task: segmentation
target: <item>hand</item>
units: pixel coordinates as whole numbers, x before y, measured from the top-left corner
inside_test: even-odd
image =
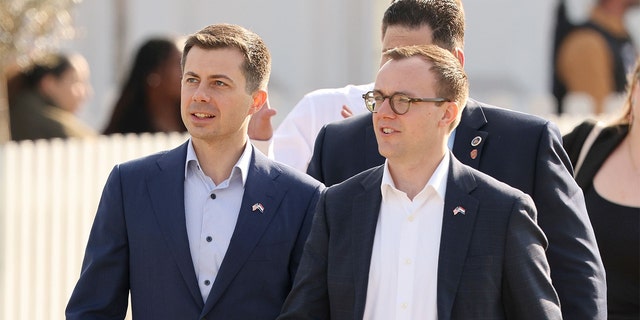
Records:
[[[347,105],[343,105],[342,107],[341,114],[344,117],[342,118],[347,118],[353,116],[353,112],[352,111]]]
[[[250,139],[257,140],[269,140],[273,135],[273,126],[271,122],[271,118],[277,113],[277,110],[271,109],[269,103],[268,98],[259,111],[252,115],[249,123],[248,130],[248,134]]]

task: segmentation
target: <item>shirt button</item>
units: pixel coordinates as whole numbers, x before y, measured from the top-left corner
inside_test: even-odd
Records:
[[[401,305],[401,309],[407,309],[408,306],[407,303],[402,303]]]
[[[410,259],[405,259],[405,263],[406,265],[410,265],[412,262],[412,260]]]
[[[206,239],[207,242],[212,242],[212,237],[211,236],[207,236]]]
[[[413,222],[415,218],[413,215],[408,217],[408,221]]]
[[[205,280],[204,283],[207,287],[208,286],[211,284],[210,280]]]
[[[211,195],[210,193],[210,198],[215,200],[216,199],[216,195],[217,194],[213,193]]]

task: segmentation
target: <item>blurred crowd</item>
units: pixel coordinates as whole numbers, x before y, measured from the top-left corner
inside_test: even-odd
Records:
[[[123,76],[118,95],[111,109],[113,114],[105,128],[91,128],[77,115],[93,92],[90,80],[90,66],[82,55],[76,52],[45,52],[39,55],[27,65],[7,72],[11,135],[15,141],[60,138],[85,138],[103,134],[117,134],[169,132],[182,132],[186,131],[180,115],[180,91],[181,71],[180,62],[181,56],[180,39],[165,36],[149,38],[139,45],[130,63],[127,74]]]

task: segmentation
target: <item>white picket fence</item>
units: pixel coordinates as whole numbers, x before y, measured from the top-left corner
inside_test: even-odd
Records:
[[[79,275],[84,249],[103,186],[111,169],[115,164],[144,155],[172,148],[185,141],[188,135],[177,134],[156,134],[103,136],[93,139],[49,140],[29,141],[0,145],[0,319],[64,319],[64,309]]]
[[[141,156],[176,147],[189,137],[185,134],[144,134],[140,135],[125,135],[101,136],[95,139],[69,140],[30,141],[0,145],[0,319],[64,319],[64,309],[78,277],[87,239],[103,186],[110,171],[115,164]],[[564,116],[551,119],[556,122],[563,133],[585,118],[584,116]]]

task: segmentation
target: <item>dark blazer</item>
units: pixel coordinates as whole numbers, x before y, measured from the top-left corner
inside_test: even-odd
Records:
[[[562,145],[560,132],[554,124],[542,118],[484,104],[470,99],[463,110],[461,121],[455,132],[453,154],[462,162],[530,195],[535,202],[538,213],[538,222],[549,240],[547,255],[552,272],[552,279],[561,301],[564,319],[606,319],[606,286],[604,270],[592,228],[586,210],[583,193],[572,177],[572,167]],[[344,180],[366,169],[384,162],[384,158],[379,155],[370,114],[363,114],[324,126],[317,137],[313,156],[307,172],[328,186]],[[480,144],[473,147],[474,140]]]
[[[323,185],[309,177],[292,169],[275,163],[254,149],[246,182],[240,212],[230,244],[206,302],[202,299],[190,253],[185,221],[184,190],[185,163],[187,148],[186,142],[178,148],[115,166],[106,183],[89,238],[80,278],[67,306],[67,319],[122,319],[125,315],[130,290],[133,319],[168,319],[274,319],[279,313],[292,284],[310,227],[313,213]],[[252,211],[254,203],[263,203],[264,212]]]
[[[437,281],[437,311],[439,320],[458,319],[562,319],[557,295],[551,283],[548,264],[544,254],[547,243],[545,236],[536,223],[536,212],[533,202],[529,196],[476,170],[469,168],[451,156],[445,199]],[[369,269],[376,228],[382,199],[380,188],[384,166],[379,166],[359,174],[343,183],[327,188],[321,197],[296,280],[279,319],[318,319],[347,320],[362,319],[366,302]],[[458,206],[464,207],[467,213],[454,215],[453,210]]]
[[[599,170],[602,165],[611,154],[625,138],[629,129],[629,125],[616,125],[603,128],[586,155],[582,167],[575,178],[578,184],[584,190],[588,190],[591,186],[595,175]],[[595,125],[594,121],[589,120],[583,122],[577,126],[569,133],[563,136],[563,142],[572,164],[575,166],[579,157],[582,147],[587,137]]]

